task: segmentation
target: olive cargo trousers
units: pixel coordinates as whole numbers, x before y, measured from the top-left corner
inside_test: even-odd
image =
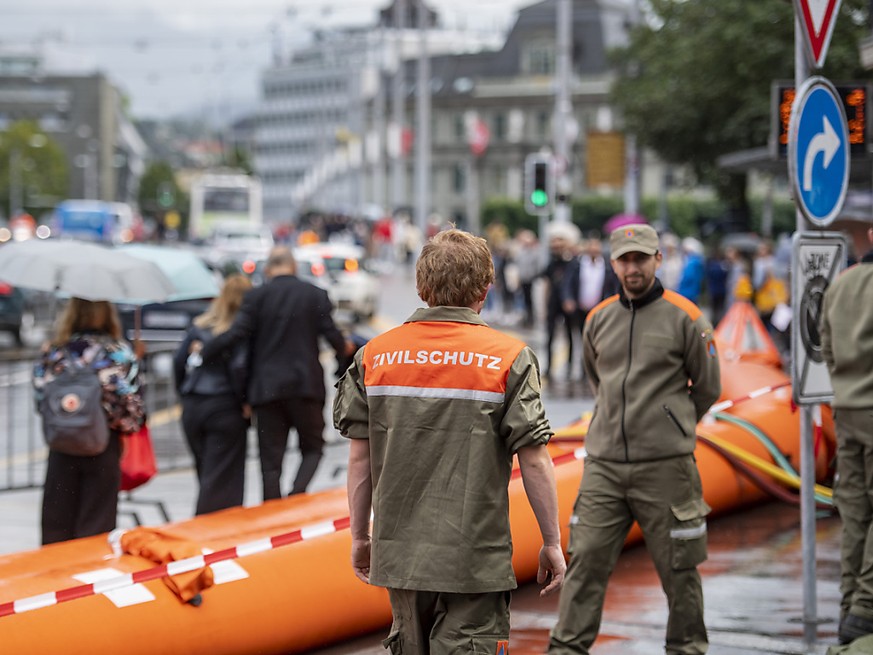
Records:
[[[569,551],[571,558],[559,601],[559,619],[551,634],[549,650],[550,655],[587,654],[599,631],[607,583],[635,519],[640,524],[646,543],[668,600],[669,614],[666,636],[667,654],[698,655],[707,652],[708,642],[704,619],[702,586],[697,566],[706,559],[706,516],[710,509],[703,500],[699,474],[693,455],[639,463],[617,463],[587,458],[579,494],[571,519]]]
[[[852,614],[868,620],[873,620],[873,409],[838,409],[835,414],[837,437],[837,480],[835,484],[834,500],[842,521],[841,544],[841,615]]]
[[[479,593],[454,593],[411,590],[388,588],[392,608],[393,622],[390,634],[383,642],[384,647],[393,655],[457,655],[467,653],[474,655],[508,655],[510,623],[509,613],[510,591]]]

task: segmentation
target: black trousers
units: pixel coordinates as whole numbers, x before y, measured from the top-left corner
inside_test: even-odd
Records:
[[[231,394],[211,396],[207,395],[189,394],[182,397],[182,421],[186,439],[193,456],[199,484],[199,491],[195,512],[199,515],[243,504],[248,421],[243,417],[239,401]]]
[[[544,377],[549,377],[553,372],[553,345],[559,321],[563,322],[563,326],[568,344],[568,366],[567,371],[570,372],[572,368],[574,345],[574,322],[572,313],[568,314],[557,304],[553,301],[550,301],[547,310],[546,322],[547,338],[547,352],[546,367],[544,373]]]
[[[95,456],[74,456],[53,451],[49,451],[42,506],[42,545],[78,538],[92,536],[113,530],[116,526],[118,494],[121,480],[120,462],[121,444],[118,434],[113,432],[105,452]]]
[[[301,462],[289,495],[305,492],[315,473],[321,458],[324,444],[323,432],[325,428],[323,399],[303,398],[290,398],[277,400],[254,408],[256,418],[263,487],[263,499],[268,500],[282,497],[280,485],[284,455],[286,450],[289,430],[294,427],[298,434]]]

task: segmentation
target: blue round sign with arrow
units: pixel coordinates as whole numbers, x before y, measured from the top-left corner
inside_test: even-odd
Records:
[[[792,108],[789,126],[788,157],[790,175],[798,208],[807,219],[815,225],[822,227],[828,226],[842,210],[848,186],[849,172],[849,141],[847,123],[841,99],[831,82],[819,75],[808,79],[799,89]]]

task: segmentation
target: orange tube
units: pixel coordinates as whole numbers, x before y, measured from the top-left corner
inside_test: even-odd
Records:
[[[93,595],[26,612],[0,617],[0,640],[4,652],[38,655],[62,652],[71,655],[116,651],[122,646],[127,655],[176,654],[298,653],[379,629],[390,624],[391,613],[385,590],[363,584],[354,577],[349,561],[350,539],[348,529],[234,559],[246,578],[217,584],[205,590],[201,607],[183,603],[158,579],[143,584],[155,599],[119,608],[104,595]],[[268,502],[260,506],[227,510],[162,527],[161,531],[217,551],[348,516],[345,490],[340,489]],[[104,535],[47,546],[39,550],[0,556],[0,604],[82,585],[73,575],[109,567],[126,574],[154,567],[152,563],[131,555],[114,556]],[[791,407],[790,388],[786,387],[735,406],[729,411],[755,424],[769,436],[793,464],[799,464],[798,415]],[[701,443],[696,450],[706,500],[717,514],[761,501],[766,495],[734,470],[718,453]],[[520,583],[535,578],[540,537],[535,517],[524,494],[522,482],[517,476],[510,483],[513,564]],[[573,454],[581,444],[559,443],[548,446],[556,463],[560,518],[566,548],[567,527],[583,470],[583,462]],[[724,398],[740,397],[765,386],[784,383],[785,375],[771,366],[737,361],[723,363]],[[767,451],[751,434],[730,423],[708,421],[704,430],[769,461]],[[823,473],[827,463],[827,448],[820,449],[818,468]],[[639,540],[639,531],[635,528],[628,541]]]

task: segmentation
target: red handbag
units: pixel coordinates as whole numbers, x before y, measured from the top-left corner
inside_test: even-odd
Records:
[[[146,423],[138,432],[122,435],[122,454],[120,463],[121,471],[121,478],[120,491],[130,491],[144,484],[153,478],[157,472],[157,465],[149,429]]]

